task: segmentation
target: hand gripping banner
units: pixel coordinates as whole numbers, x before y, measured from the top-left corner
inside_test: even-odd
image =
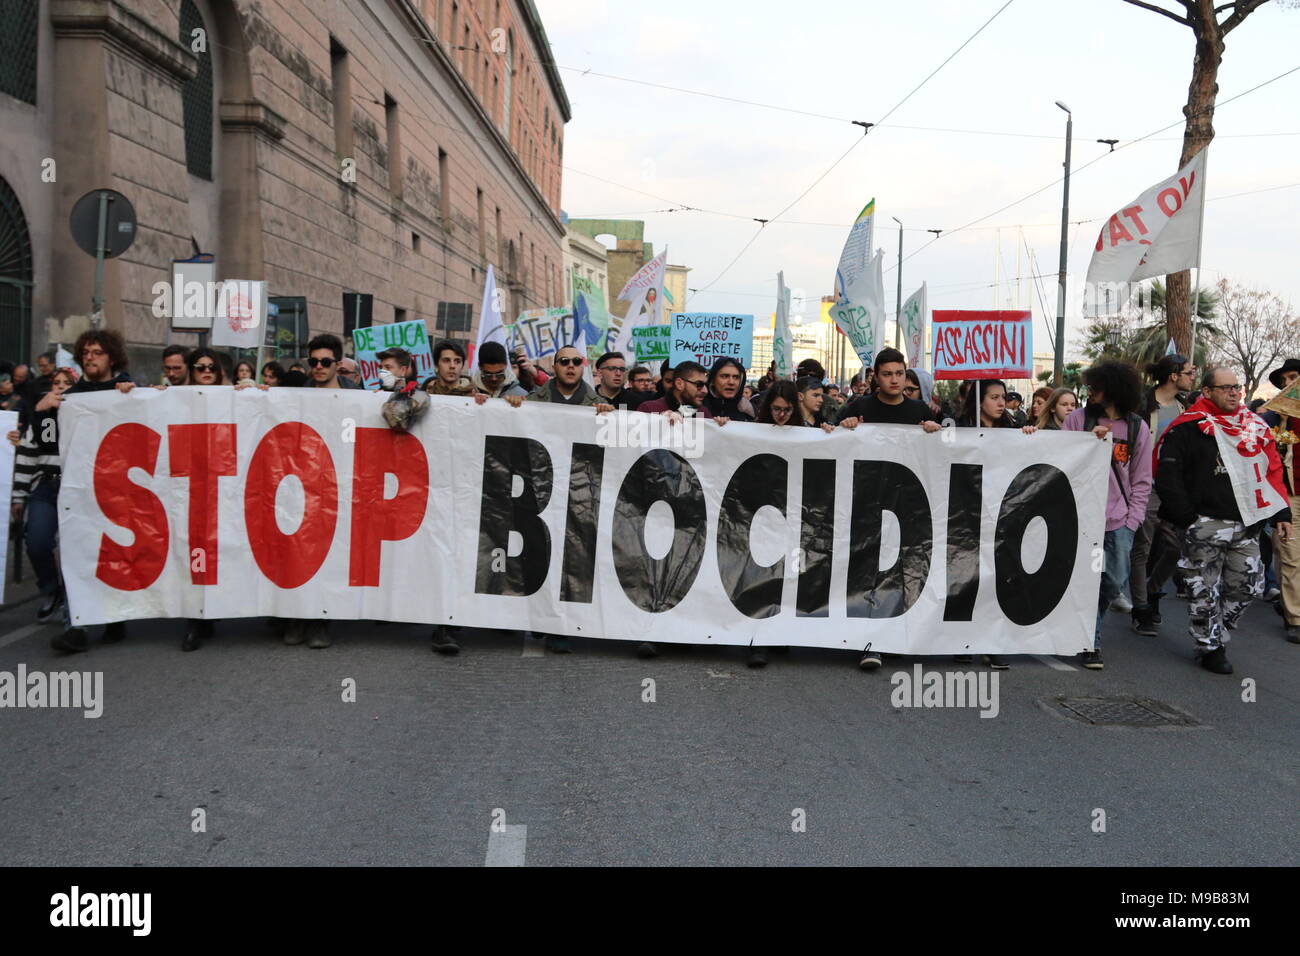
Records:
[[[918,654],[1015,653],[1073,654],[1091,646],[1102,554],[1108,444],[1079,433],[954,429],[928,435],[916,426],[880,425],[840,431],[694,420],[673,424],[661,416],[526,403],[522,406],[438,396],[410,434],[392,433],[381,420],[382,394],[345,390],[192,388],[75,395],[60,410],[64,470],[59,502],[63,566],[74,624],[166,617],[221,619],[262,616],[438,623],[640,641],[812,646]]]

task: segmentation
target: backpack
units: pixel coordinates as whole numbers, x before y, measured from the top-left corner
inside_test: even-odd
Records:
[[[1132,449],[1143,423],[1141,416],[1135,413],[1130,413],[1124,418],[1127,428],[1127,438],[1119,439],[1112,434],[1113,441],[1121,441],[1128,446],[1128,463],[1130,471],[1130,487],[1133,481],[1132,470],[1135,460]],[[1100,423],[1101,406],[1089,404],[1086,407],[1083,431],[1090,432]],[[1130,501],[1123,487],[1113,453],[1110,462],[1111,470],[1116,473],[1117,484],[1127,507]]]

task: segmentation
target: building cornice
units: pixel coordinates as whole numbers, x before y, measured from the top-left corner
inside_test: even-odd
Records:
[[[277,140],[283,138],[286,120],[259,100],[221,100],[219,106],[219,117],[222,128],[230,130],[247,130],[265,135],[268,139]]]
[[[50,20],[56,37],[99,37],[121,49],[134,54],[152,66],[160,68],[182,83],[189,81],[197,74],[198,64],[197,57],[177,40],[166,35],[117,0],[50,0]]]

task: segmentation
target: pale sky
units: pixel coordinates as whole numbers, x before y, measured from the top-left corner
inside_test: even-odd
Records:
[[[1066,116],[1053,102],[1063,100],[1075,116],[1069,220],[1095,220],[1069,229],[1071,291],[1081,284],[1102,220],[1176,169],[1194,44],[1190,29],[1118,0],[1016,0],[782,218],[768,226],[726,275],[718,276],[759,227],[750,217],[773,219],[864,134],[847,120],[878,121],[996,11],[1005,0],[804,0],[796,5],[748,0],[656,0],[653,5],[597,0],[536,0],[573,108],[564,147],[563,206],[570,216],[644,219],[647,240],[690,269],[691,310],[771,314],[777,273],[808,297],[805,317],[816,315],[816,299],[831,292],[835,267],[852,219],[869,198],[876,197],[876,247],[885,249],[887,303],[894,310],[898,233],[892,215],[904,222],[904,257],[933,239],[926,229],[955,230],[1060,178]],[[1217,110],[1210,154],[1203,260],[1207,285],[1222,277],[1275,292],[1300,308],[1300,77],[1300,70]],[[1033,308],[1036,351],[1048,351],[1047,325],[1055,320],[1062,187],[1058,184],[966,230],[947,234],[903,265],[903,296],[927,280],[932,308]],[[1300,2],[1272,0],[1228,36],[1218,103],[1300,64]],[[828,120],[582,74],[585,70],[823,114]],[[904,125],[1029,135],[997,135],[905,129]],[[742,218],[687,211],[655,212],[683,204]],[[1071,315],[1066,354],[1074,352],[1078,315]],[[1181,124],[1132,146],[1122,145],[1176,121]],[[1121,140],[1111,155],[1098,138]]]

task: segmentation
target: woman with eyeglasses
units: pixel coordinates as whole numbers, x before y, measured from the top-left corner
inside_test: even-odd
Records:
[[[766,391],[755,422],[776,425],[803,425],[802,419],[797,416],[796,410],[799,406],[799,394],[795,383],[787,380],[775,381]]]

